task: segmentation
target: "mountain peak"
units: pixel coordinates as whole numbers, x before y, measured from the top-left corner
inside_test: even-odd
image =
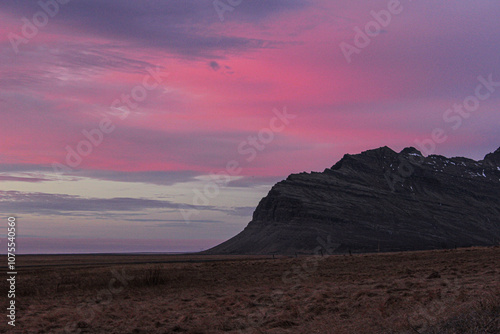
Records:
[[[361,152],[361,155],[396,155],[397,153],[393,150],[387,146],[383,146],[375,149],[368,150]]]
[[[363,166],[368,167],[379,162],[387,160],[387,158],[393,158],[397,156],[396,152],[387,146],[377,148],[364,151],[358,154],[345,154],[340,161],[338,161],[335,165],[330,168],[333,170],[338,170],[342,168],[359,169]]]
[[[421,156],[423,156],[421,152],[415,148],[413,147],[406,147],[399,153],[402,154],[415,154]]]
[[[489,164],[492,164],[498,167],[500,167],[500,146],[497,150],[492,153],[487,154],[484,159],[485,162]]]

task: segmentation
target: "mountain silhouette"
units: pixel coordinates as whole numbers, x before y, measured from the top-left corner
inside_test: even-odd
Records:
[[[333,166],[321,172],[293,174],[273,186],[254,211],[252,220],[242,232],[225,242],[205,252],[211,254],[278,254],[313,253],[322,241],[328,239],[333,253],[418,250],[493,245],[500,243],[500,148],[479,161],[461,157],[448,158],[438,155],[423,156],[416,148],[408,147],[398,153],[387,147],[383,147],[352,155],[347,154]]]

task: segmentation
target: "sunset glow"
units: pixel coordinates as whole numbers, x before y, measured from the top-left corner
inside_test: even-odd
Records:
[[[120,240],[136,243],[128,251],[196,251],[212,246],[240,232],[250,220],[254,208],[274,183],[292,173],[321,171],[334,165],[343,155],[386,145],[397,151],[413,145],[426,154],[458,155],[479,159],[498,148],[500,116],[500,2],[455,1],[452,5],[430,1],[295,1],[275,0],[243,1],[231,10],[220,12],[211,1],[54,1],[6,1],[0,4],[0,205],[3,215],[17,217],[19,253],[71,252],[71,240],[76,240],[74,252],[119,252],[127,249]],[[436,128],[444,133],[440,141],[432,138]],[[355,51],[346,56],[345,44]],[[6,234],[6,224],[0,225],[0,233]],[[459,103],[462,111],[452,108]]]

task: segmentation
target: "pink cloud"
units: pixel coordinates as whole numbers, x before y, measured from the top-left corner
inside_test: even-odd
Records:
[[[236,150],[239,144],[268,125],[273,109],[286,107],[299,117],[245,169],[245,173],[276,175],[294,169],[307,169],[331,160],[330,165],[346,151],[352,152],[378,145],[408,145],[441,124],[441,115],[448,105],[474,87],[475,76],[482,73],[479,65],[472,69],[462,68],[453,82],[432,64],[437,60],[458,62],[452,51],[465,51],[465,45],[445,41],[448,36],[458,37],[475,29],[490,29],[496,24],[487,15],[484,28],[475,28],[475,20],[453,25],[428,17],[423,4],[405,4],[406,10],[393,20],[386,32],[374,37],[371,45],[363,49],[352,64],[347,63],[340,52],[339,43],[353,38],[353,28],[371,20],[370,10],[382,10],[387,3],[382,1],[365,6],[360,4],[340,5],[324,1],[298,12],[285,13],[266,23],[265,28],[247,23],[230,22],[226,25],[210,25],[211,33],[258,39],[280,40],[280,44],[244,52],[229,52],[212,60],[205,58],[184,59],[157,48],[126,48],[127,41],[114,42],[111,38],[51,28],[25,46],[34,58],[22,55],[17,63],[2,70],[17,74],[18,88],[7,88],[14,94],[2,97],[6,109],[0,129],[7,139],[0,144],[3,151],[9,152],[8,161],[41,164],[64,161],[66,144],[74,148],[85,138],[80,132],[98,127],[100,120],[108,114],[116,128],[77,168],[121,171],[170,170],[191,170],[206,172],[240,156]],[[159,66],[169,73],[157,90],[152,91],[124,121],[112,115],[111,103],[141,83],[148,65]],[[10,24],[3,31],[17,29],[15,16],[4,15]],[[477,47],[485,46],[486,38],[479,37],[471,43]],[[487,5],[474,10],[486,15]],[[217,61],[217,71],[209,66],[210,61]],[[445,11],[444,7],[436,4],[436,10]],[[283,160],[292,168],[281,167]],[[337,156],[324,159],[325,153]],[[24,124],[17,128],[8,124]]]

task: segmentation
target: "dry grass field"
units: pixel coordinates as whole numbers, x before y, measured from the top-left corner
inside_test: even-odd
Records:
[[[5,315],[0,327],[1,333],[279,333],[500,333],[500,247],[415,252],[321,256],[278,257],[274,259],[267,257],[168,255],[81,255],[55,256],[17,256],[18,270],[16,297],[17,311],[16,327],[13,331],[6,323]],[[1,280],[2,294],[6,294],[6,280]],[[7,303],[1,302],[4,310]]]

